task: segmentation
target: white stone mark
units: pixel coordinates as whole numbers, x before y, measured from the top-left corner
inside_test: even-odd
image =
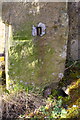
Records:
[[[64,73],[59,73],[58,76],[61,80],[62,79],[64,75],[62,74]]]
[[[32,35],[34,36],[38,35],[37,34],[36,26],[35,28],[33,24],[32,29]]]

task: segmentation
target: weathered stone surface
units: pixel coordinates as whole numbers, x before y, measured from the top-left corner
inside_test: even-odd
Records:
[[[68,29],[68,20],[67,16],[66,3],[57,3],[53,2],[55,3],[3,3],[3,20],[4,22],[12,25],[13,37],[14,38],[13,43],[11,47],[9,58],[9,74],[10,78],[12,81],[13,83],[13,80],[17,82],[25,85],[29,83],[35,84],[41,86],[41,87],[46,85],[47,84],[60,82],[58,81],[63,77],[65,60],[66,58],[66,49]],[[32,29],[32,25],[38,26],[37,25],[40,21],[46,25],[46,33],[44,36],[40,37],[32,37],[31,33]]]
[[[79,29],[78,31],[79,23],[79,11],[78,6],[79,8],[79,3],[77,2],[72,2],[68,4],[68,8],[69,22],[69,33],[68,42],[67,59],[70,60],[78,60],[79,58],[79,47],[77,46],[80,46],[79,41]]]

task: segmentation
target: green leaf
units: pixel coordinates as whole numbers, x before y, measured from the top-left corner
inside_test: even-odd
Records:
[[[65,109],[62,109],[61,114],[61,118],[66,118],[67,112]]]
[[[6,93],[10,94],[9,90],[5,89],[5,93]]]

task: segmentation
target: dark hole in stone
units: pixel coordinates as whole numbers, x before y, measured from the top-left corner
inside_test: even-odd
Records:
[[[36,27],[37,32],[37,36],[40,36],[42,33],[42,28],[40,27]]]
[[[2,73],[2,77],[1,75],[2,81],[2,85],[5,85],[6,83],[6,78],[5,69],[5,65],[2,65],[2,71],[3,69]]]

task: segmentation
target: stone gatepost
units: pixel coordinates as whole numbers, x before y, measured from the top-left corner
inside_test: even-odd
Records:
[[[9,74],[10,85],[13,84],[20,84],[26,86],[28,85],[26,84],[30,84],[42,87],[49,84],[55,84],[56,82],[55,88],[57,84],[62,78],[64,73],[66,56],[67,43],[68,35],[68,22],[67,11],[66,2],[62,3],[64,2],[55,3],[57,2],[48,3],[50,2],[38,3],[28,3],[24,2],[26,3],[3,3],[2,15],[4,23],[10,24],[12,25],[13,37],[12,45],[10,46],[9,59],[9,70],[8,74]],[[33,24],[36,28],[40,22],[46,25],[46,32],[47,33],[42,36],[32,36],[32,28]]]

